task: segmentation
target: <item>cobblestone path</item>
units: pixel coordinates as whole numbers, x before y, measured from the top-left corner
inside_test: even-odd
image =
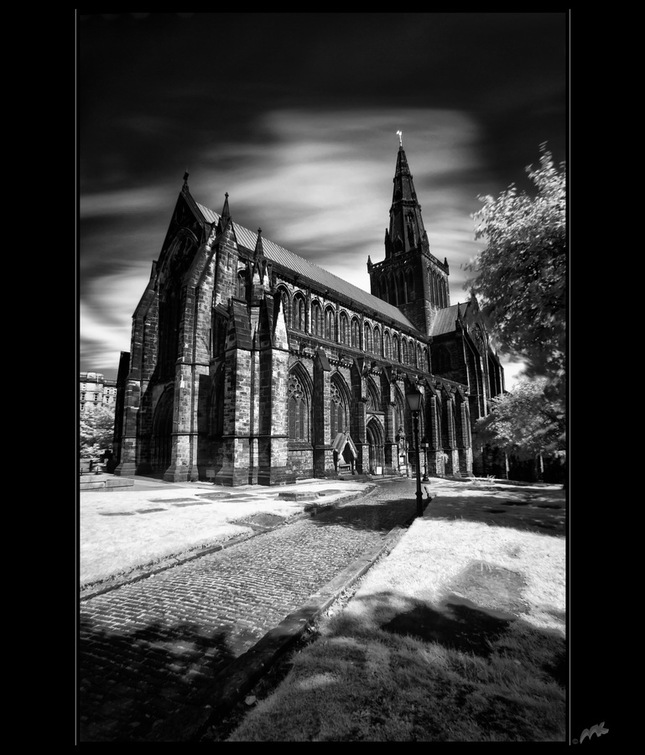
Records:
[[[183,704],[206,704],[205,694],[214,675],[256,643],[266,633],[357,558],[379,544],[393,527],[409,520],[415,513],[414,487],[408,479],[383,484],[367,497],[289,524],[223,550],[80,603],[78,651],[79,713],[79,741],[144,741],[154,724],[175,713]]]

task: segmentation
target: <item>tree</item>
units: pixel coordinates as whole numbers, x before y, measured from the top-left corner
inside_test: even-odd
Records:
[[[539,167],[527,166],[526,171],[536,190],[534,197],[518,191],[513,184],[496,198],[490,196],[478,197],[484,206],[473,216],[476,222],[475,239],[486,239],[486,248],[465,266],[476,275],[464,284],[478,299],[482,311],[489,321],[489,328],[501,351],[526,362],[526,376],[545,376],[548,380],[547,390],[563,399],[566,349],[566,282],[567,260],[566,227],[566,170],[563,162],[557,170],[550,153],[542,143]]]
[[[545,391],[548,379],[544,377],[531,379],[527,378],[519,380],[513,392],[498,395],[491,400],[491,411],[487,416],[479,420],[475,429],[484,441],[520,459],[536,458],[540,456],[550,456],[563,459],[565,447],[565,429],[559,402],[549,398]]]
[[[103,406],[84,410],[80,415],[79,438],[81,457],[98,458],[102,451],[112,447],[113,443],[114,423],[115,419],[114,410]]]

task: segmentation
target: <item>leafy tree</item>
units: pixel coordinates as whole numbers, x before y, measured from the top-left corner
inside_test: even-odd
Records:
[[[551,154],[542,143],[539,167],[527,166],[526,171],[535,188],[534,196],[518,191],[514,184],[496,198],[489,196],[479,197],[484,206],[473,216],[476,222],[475,239],[486,239],[487,247],[467,265],[466,269],[476,274],[464,286],[478,297],[482,312],[488,317],[490,331],[501,351],[526,362],[525,376],[546,376],[553,395],[564,396],[565,355],[566,351],[566,281],[567,259],[566,228],[566,171],[564,162],[556,169]]]
[[[563,458],[565,446],[565,429],[558,401],[549,398],[545,391],[548,380],[544,377],[532,379],[520,379],[512,393],[501,394],[491,400],[491,411],[487,416],[478,421],[476,428],[483,440],[520,459],[536,458],[541,455]]]
[[[112,447],[113,443],[114,423],[115,419],[114,410],[103,406],[84,410],[80,416],[79,437],[81,457],[98,458],[102,451]]]

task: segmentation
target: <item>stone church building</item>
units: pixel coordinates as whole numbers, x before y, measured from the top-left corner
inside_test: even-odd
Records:
[[[194,200],[185,177],[163,246],[134,315],[130,353],[121,353],[115,434],[116,474],[159,476],[168,481],[210,480],[220,485],[283,484],[300,478],[334,476],[340,473],[405,474],[414,458],[414,426],[406,395],[412,390],[422,394],[418,421],[422,471],[430,475],[469,475],[481,465],[481,451],[472,429],[476,420],[488,412],[488,400],[504,391],[503,369],[489,341],[475,298],[451,306],[448,286],[449,264],[432,255],[406,154],[399,146],[383,260],[367,260],[371,294],[233,221],[227,194],[220,214]]]

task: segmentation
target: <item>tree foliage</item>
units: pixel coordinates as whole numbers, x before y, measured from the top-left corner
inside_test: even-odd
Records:
[[[550,398],[545,389],[548,385],[548,378],[520,379],[512,393],[501,394],[491,400],[491,411],[486,417],[478,421],[476,428],[483,440],[519,458],[534,458],[538,455],[560,457],[564,457],[565,441],[565,429],[562,411],[559,402]]]
[[[526,362],[526,375],[547,377],[551,388],[563,391],[566,347],[566,282],[567,260],[566,219],[566,171],[564,162],[557,169],[550,152],[542,144],[539,167],[527,166],[526,171],[535,188],[534,196],[519,192],[513,184],[496,198],[490,196],[478,197],[484,206],[473,216],[476,222],[475,238],[486,240],[486,248],[465,267],[475,274],[464,286],[478,297],[482,311],[489,321],[489,328],[501,351]]]
[[[80,414],[79,433],[80,452],[82,457],[88,457],[92,458],[99,455],[103,451],[112,447],[113,443],[114,424],[115,418],[114,410],[103,406],[85,410]]]

